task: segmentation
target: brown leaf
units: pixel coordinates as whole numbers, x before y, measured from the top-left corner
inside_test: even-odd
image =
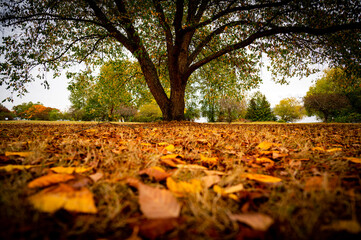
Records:
[[[152,178],[153,178],[157,181],[161,181],[164,180],[172,175],[171,173],[164,172],[166,171],[159,167],[149,167],[151,168],[144,169],[139,172],[140,175],[145,174]]]
[[[203,182],[204,187],[208,188],[214,185],[215,184],[219,183],[221,180],[221,178],[217,175],[207,175],[209,176],[205,176],[201,178],[202,184]]]
[[[35,153],[33,152],[5,152],[5,156],[14,156],[27,157]]]
[[[179,224],[177,218],[165,218],[161,219],[146,219],[140,222],[139,229],[140,235],[146,238],[151,239],[156,239],[161,236],[165,234],[167,232],[172,230]]]
[[[100,180],[103,176],[104,174],[101,172],[96,172],[96,173],[89,176],[94,182],[96,182]]]
[[[232,214],[229,216],[232,221],[238,221],[245,224],[249,226],[255,230],[263,231],[267,231],[269,227],[273,224],[274,220],[270,217],[269,216],[262,213],[244,213],[240,214]]]
[[[321,230],[346,231],[350,233],[355,234],[361,233],[361,227],[359,223],[355,220],[339,220],[327,225],[321,226]]]
[[[138,183],[140,209],[146,217],[150,219],[167,218],[175,218],[179,216],[181,207],[174,195],[168,190],[157,188],[151,187],[146,185],[142,183]]]

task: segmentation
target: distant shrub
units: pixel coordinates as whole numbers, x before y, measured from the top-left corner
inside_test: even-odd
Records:
[[[162,113],[158,105],[151,103],[147,104],[146,104],[140,107],[139,110],[138,114],[135,116],[134,121],[141,122],[152,122],[163,119],[162,118]]]

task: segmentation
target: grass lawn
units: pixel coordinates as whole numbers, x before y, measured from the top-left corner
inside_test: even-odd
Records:
[[[143,124],[15,121],[0,123],[0,239],[240,239],[361,239],[361,124],[249,124],[203,124],[180,122]]]

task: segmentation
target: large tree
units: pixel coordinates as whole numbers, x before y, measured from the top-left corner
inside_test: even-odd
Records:
[[[184,119],[185,95],[186,87],[191,74],[206,64],[223,56],[229,59],[236,59],[241,73],[243,64],[250,54],[265,52],[271,60],[275,75],[286,76],[310,74],[309,63],[317,63],[330,57],[331,62],[348,66],[351,71],[360,70],[360,52],[361,6],[358,0],[311,0],[307,1],[289,0],[207,0],[184,1],[136,0],[22,0],[16,1],[0,0],[1,9],[0,20],[5,28],[17,27],[13,33],[3,39],[4,46],[0,49],[5,61],[1,65],[1,83],[5,83],[15,91],[25,91],[25,83],[32,80],[30,73],[35,66],[43,66],[45,71],[53,69],[56,75],[61,68],[82,61],[99,61],[102,57],[113,56],[124,47],[138,60],[148,86],[163,114],[164,120]],[[167,75],[168,86],[161,82],[162,73]],[[170,88],[168,95],[166,88]]]

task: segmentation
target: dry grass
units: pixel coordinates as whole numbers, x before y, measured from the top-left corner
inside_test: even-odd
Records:
[[[153,166],[161,166],[174,174],[171,176],[178,181],[187,181],[191,179],[199,179],[206,175],[203,171],[175,169],[160,162],[163,151],[156,143],[167,142],[175,146],[173,153],[183,154],[186,164],[197,164],[226,173],[218,185],[222,187],[233,186],[242,182],[246,190],[235,193],[240,201],[221,196],[208,187],[201,192],[177,199],[183,204],[177,227],[157,237],[161,239],[309,239],[352,239],[358,237],[360,233],[353,234],[346,230],[326,227],[340,220],[353,220],[361,222],[361,165],[347,161],[345,157],[361,157],[361,124],[217,124],[165,123],[148,124],[70,123],[16,122],[14,123],[0,123],[0,164],[29,164],[41,166],[24,171],[0,172],[0,238],[5,239],[128,239],[144,219],[139,208],[137,190],[125,184],[124,179],[134,176],[148,185],[166,188],[165,181],[158,182],[138,174],[139,170]],[[38,212],[27,202],[27,197],[32,193],[27,187],[28,182],[45,174],[53,166],[82,166],[93,167],[93,172],[104,172],[103,178],[89,187],[93,193],[98,211],[96,215],[73,213],[62,210],[52,214]],[[244,212],[261,212],[270,216],[276,221],[265,234],[254,231],[245,225],[230,220],[229,214]],[[275,160],[274,167],[255,163],[255,158],[261,156],[257,145],[264,141],[280,144],[273,149],[289,155]],[[243,173],[260,173],[282,178],[281,184],[268,184],[241,178]],[[325,180],[320,188],[315,190],[307,190],[306,185],[310,177],[320,176]],[[35,153],[28,157],[5,157],[4,152],[22,152],[30,151]],[[219,158],[217,164],[211,165],[200,160],[200,154]],[[321,147],[325,149],[342,148],[342,151],[330,152],[312,150],[313,147]],[[148,235],[139,233],[142,238]],[[149,147],[141,143],[150,143]]]

